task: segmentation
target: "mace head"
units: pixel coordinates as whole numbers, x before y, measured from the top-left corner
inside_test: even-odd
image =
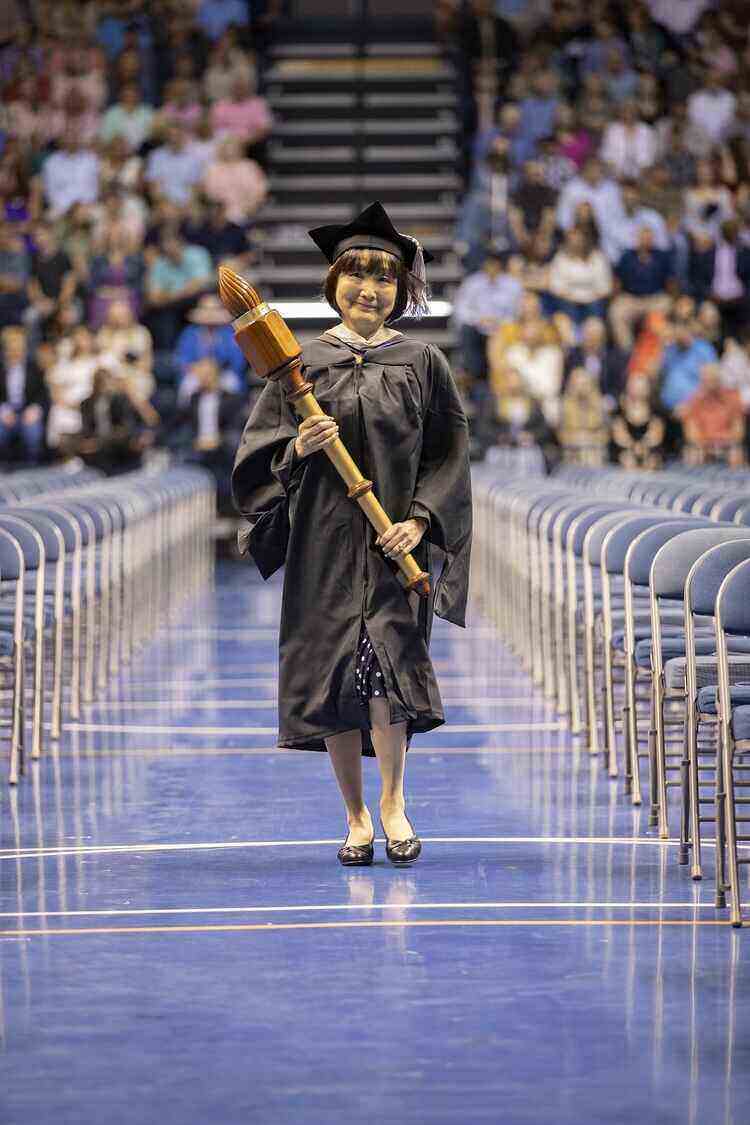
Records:
[[[259,295],[247,281],[229,267],[223,265],[218,268],[218,287],[221,300],[234,319],[250,311],[260,305],[262,301]]]

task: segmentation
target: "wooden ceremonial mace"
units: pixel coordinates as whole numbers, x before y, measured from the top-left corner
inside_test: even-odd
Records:
[[[302,377],[301,347],[279,313],[263,301],[255,290],[236,271],[221,265],[218,271],[218,287],[221,300],[233,318],[233,328],[237,342],[255,374],[262,378],[280,382],[293,409],[303,418],[325,414],[313,394],[313,384]],[[356,501],[375,530],[381,535],[392,527],[392,522],[373,493],[373,483],[364,477],[339,437],[322,449],[348,487],[347,497]],[[405,588],[426,597],[430,591],[429,578],[410,553],[394,559],[405,578]]]

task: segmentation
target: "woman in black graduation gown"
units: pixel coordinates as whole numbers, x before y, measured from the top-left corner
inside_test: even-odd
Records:
[[[279,694],[279,746],[328,752],[345,803],[349,833],[337,856],[346,865],[370,864],[373,858],[374,827],[362,793],[361,754],[377,756],[382,784],[380,815],[390,861],[403,864],[416,860],[422,846],[405,813],[403,784],[406,753],[412,734],[431,730],[446,721],[428,647],[433,612],[458,625],[465,625],[472,520],[467,421],[445,356],[435,347],[413,339],[388,326],[404,314],[418,315],[426,306],[424,260],[419,242],[396,231],[380,203],[374,203],[349,224],[317,228],[309,233],[330,263],[324,293],[343,321],[303,347],[303,372],[326,416],[298,422],[277,381],[268,382],[251,413],[236,457],[232,481],[235,503],[247,520],[241,541],[266,578],[285,562],[280,639]],[[322,449],[338,433],[395,525],[378,538]],[[409,550],[432,579],[430,599],[404,593],[394,559]],[[442,571],[435,575],[434,548],[442,555]]]

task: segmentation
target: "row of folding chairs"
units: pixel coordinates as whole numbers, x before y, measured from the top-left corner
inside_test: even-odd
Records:
[[[703,877],[702,835],[708,823],[714,826],[717,907],[723,907],[730,892],[732,924],[741,925],[740,866],[750,860],[744,853],[750,834],[750,678],[750,474],[720,470],[643,474],[575,467],[551,478],[516,481],[483,473],[475,480],[474,594],[546,696],[593,756],[601,756],[612,778],[623,776],[625,793],[635,805],[649,801],[649,822],[665,840],[679,820],[679,858],[696,880]],[[672,791],[680,795],[672,809]]]
[[[72,473],[66,483],[49,479],[50,490],[31,490],[0,502],[0,686],[8,706],[9,781],[14,785],[23,771],[28,727],[32,758],[40,757],[46,739],[59,740],[66,719],[80,719],[82,706],[95,698],[136,652],[208,579],[212,565],[211,530],[215,507],[215,484],[212,476],[197,468],[179,467],[156,472],[140,471],[110,479]]]

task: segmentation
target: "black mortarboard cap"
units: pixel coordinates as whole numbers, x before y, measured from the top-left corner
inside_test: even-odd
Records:
[[[418,241],[396,230],[381,202],[376,201],[363,210],[354,220],[344,224],[332,224],[315,228],[307,232],[331,264],[346,250],[355,248],[383,250],[401,258],[409,271],[413,267],[417,253],[421,250],[425,262],[432,261],[432,255],[421,249]]]

